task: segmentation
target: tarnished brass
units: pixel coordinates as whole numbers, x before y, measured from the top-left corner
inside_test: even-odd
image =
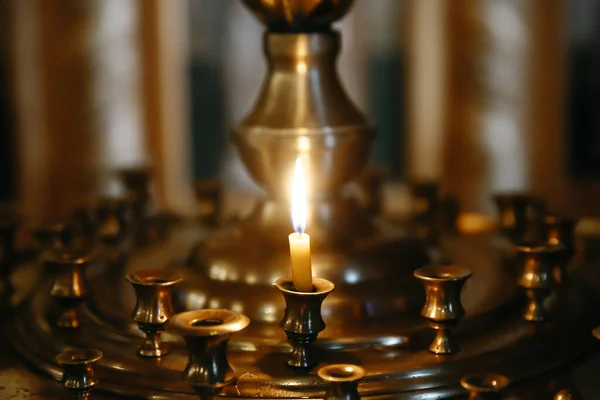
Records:
[[[350,364],[333,364],[320,368],[317,372],[318,376],[329,384],[329,387],[323,400],[359,400],[358,386],[359,382],[365,375],[365,370],[361,366]]]
[[[228,310],[217,309],[215,310],[200,310],[184,312],[173,316],[169,322],[169,329],[184,338],[188,348],[189,360],[184,372],[184,379],[195,391],[202,398],[209,398],[216,395],[226,386],[232,383],[235,378],[235,372],[229,363],[227,357],[227,345],[231,336],[247,327],[250,321],[245,315]]]
[[[316,32],[329,29],[332,23],[344,16],[352,4],[354,0],[242,0],[262,22],[267,26],[270,31],[277,32]]]
[[[489,400],[500,399],[501,392],[510,384],[510,379],[503,375],[487,373],[479,373],[466,376],[461,379],[461,386],[469,392],[469,400]]]
[[[529,300],[524,312],[523,317],[526,321],[538,322],[546,320],[547,316],[547,312],[544,306],[544,301],[549,295],[555,284],[553,273],[554,268],[557,264],[557,258],[563,250],[561,246],[544,245],[535,246],[517,246],[516,250],[519,256],[519,263],[521,267],[521,273],[517,283],[524,289]]]
[[[292,356],[288,362],[289,366],[297,368],[310,368],[315,366],[318,362],[310,345],[317,339],[319,333],[325,329],[325,324],[321,315],[321,306],[324,300],[335,288],[333,283],[325,279],[313,277],[314,292],[298,292],[293,287],[293,282],[288,278],[281,278],[273,284],[284,296],[286,304],[285,312],[280,325],[285,332],[292,347]]]
[[[77,313],[77,307],[83,302],[86,292],[86,288],[84,274],[84,270],[90,261],[90,257],[60,250],[56,250],[45,254],[45,264],[46,268],[52,277],[52,284],[50,290],[50,294],[56,301],[61,308],[60,314],[55,322],[58,327],[65,328],[75,328],[79,327],[79,321]]]
[[[216,179],[208,179],[210,180],[205,180],[194,182],[193,187],[196,199],[197,217],[203,222],[210,225],[217,225],[220,220],[222,203],[222,185],[220,181]]]
[[[80,400],[87,400],[92,389],[98,384],[99,380],[95,372],[94,365],[101,359],[103,355],[101,351],[93,349],[69,349],[59,354],[56,358],[59,365],[63,367],[62,383],[64,387],[70,391],[75,399]]]
[[[473,273],[467,268],[451,265],[445,266],[427,266],[414,272],[414,276],[423,282],[425,288],[426,300],[422,310],[421,315],[431,322],[431,326],[436,330],[436,335],[428,350],[435,354],[449,354],[457,352],[461,349],[450,337],[450,331],[465,314],[461,299],[461,292],[464,285]]]
[[[146,335],[146,339],[138,351],[138,355],[144,357],[161,357],[168,354],[168,345],[161,340],[160,332],[165,330],[166,323],[169,319],[174,314],[172,302],[172,286],[181,281],[181,277],[171,271],[163,269],[156,270],[142,270],[130,273],[125,277],[133,287],[136,293],[137,301],[135,308],[132,313],[132,318],[138,325],[140,330]]]

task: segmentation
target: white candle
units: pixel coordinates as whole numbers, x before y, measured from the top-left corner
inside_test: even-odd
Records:
[[[301,292],[313,292],[310,246],[310,236],[303,231],[305,231],[308,211],[307,201],[307,182],[301,158],[299,156],[296,160],[292,187],[291,208],[292,220],[295,232],[289,235],[290,255],[292,270],[292,278],[294,287]]]

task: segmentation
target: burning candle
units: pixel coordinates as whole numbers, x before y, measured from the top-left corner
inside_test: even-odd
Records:
[[[292,279],[294,287],[301,292],[313,292],[310,247],[310,236],[305,233],[308,210],[307,182],[301,157],[297,157],[295,165],[292,187],[291,204],[291,213],[294,232],[289,235],[289,241],[292,272]]]

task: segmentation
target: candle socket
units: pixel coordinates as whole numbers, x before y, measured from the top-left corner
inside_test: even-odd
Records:
[[[518,283],[526,292],[528,303],[523,314],[523,318],[528,321],[535,322],[540,322],[547,319],[547,312],[543,305],[544,301],[550,294],[555,283],[553,274],[555,266],[563,248],[559,246],[542,245],[540,246],[518,246],[516,250],[518,254],[522,268]]]
[[[299,368],[311,368],[317,364],[312,351],[312,344],[317,338],[319,333],[324,330],[326,326],[321,315],[321,306],[327,295],[336,288],[333,283],[325,279],[313,277],[314,292],[303,292],[295,291],[291,278],[281,278],[273,284],[283,294],[286,304],[285,313],[280,325],[285,332],[293,349],[291,358],[287,364],[292,367]]]
[[[450,332],[465,314],[461,301],[461,289],[472,274],[468,268],[450,265],[433,265],[416,270],[413,275],[424,283],[426,294],[426,302],[420,314],[427,319],[436,331],[436,335],[428,350],[435,354],[451,354],[460,350],[457,344],[451,339]]]
[[[552,215],[547,215],[544,219],[544,233],[545,239],[549,245],[558,246],[562,246],[563,249],[557,257],[557,264],[554,270],[554,275],[556,282],[562,285],[566,283],[567,277],[566,270],[570,261],[575,254],[575,228],[577,224],[577,219],[568,217]]]
[[[146,339],[138,351],[138,355],[142,357],[161,357],[168,354],[168,347],[161,339],[160,332],[165,330],[165,326],[168,320],[174,314],[172,302],[172,286],[181,281],[181,277],[168,270],[141,270],[127,274],[126,278],[133,287],[135,291],[137,299],[136,305],[132,313],[133,320],[138,323],[139,329],[146,335]]]
[[[501,393],[510,383],[510,379],[505,376],[498,374],[482,373],[465,376],[461,379],[460,383],[463,388],[469,392],[469,400],[489,400],[500,399]]]
[[[189,360],[184,372],[184,379],[195,391],[200,398],[207,399],[218,395],[224,387],[232,383],[235,377],[235,372],[228,362],[226,353],[227,345],[233,333],[238,332],[247,327],[250,321],[245,315],[228,310],[214,310],[202,310],[190,311],[174,315],[168,323],[168,329],[184,338],[188,348]]]
[[[329,388],[326,393],[324,400],[359,400],[360,398],[358,391],[358,383],[365,375],[365,370],[359,366],[351,364],[332,364],[321,368],[317,372],[319,377],[330,384]]]
[[[46,268],[52,276],[52,284],[50,290],[50,294],[56,301],[61,308],[61,313],[56,321],[56,325],[61,328],[77,328],[79,324],[76,308],[83,302],[86,291],[84,275],[84,269],[89,264],[90,258],[86,256],[81,256],[61,250],[56,250],[46,254],[45,263]]]
[[[94,349],[70,349],[61,353],[56,357],[57,361],[64,369],[62,380],[63,386],[69,390],[75,399],[88,399],[90,393],[93,388],[99,381],[94,370],[94,366],[102,357],[102,352]]]

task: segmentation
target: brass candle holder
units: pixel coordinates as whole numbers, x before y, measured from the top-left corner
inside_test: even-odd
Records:
[[[471,277],[472,273],[469,269],[463,267],[450,265],[433,265],[416,270],[413,275],[425,285],[426,299],[421,315],[428,320],[436,331],[436,335],[428,350],[435,354],[450,354],[460,351],[459,346],[450,338],[450,332],[465,314],[461,301],[461,291],[467,280]]]
[[[82,400],[87,400],[91,391],[99,382],[94,369],[95,364],[101,359],[103,355],[101,351],[93,349],[70,349],[61,353],[56,357],[57,361],[64,369],[62,379],[63,386],[69,390],[75,399]]]
[[[460,382],[462,387],[468,391],[470,400],[489,400],[500,399],[501,393],[510,383],[510,379],[503,375],[487,373],[481,373],[477,374],[474,374],[463,377]]]
[[[56,325],[61,328],[76,328],[80,325],[77,313],[77,307],[83,302],[86,291],[84,272],[90,261],[90,257],[67,252],[62,250],[46,253],[45,264],[46,268],[52,277],[52,284],[50,290],[50,294],[56,301],[61,308],[61,312],[56,321]]]
[[[314,292],[303,292],[295,291],[291,278],[282,278],[276,281],[273,285],[283,294],[286,304],[284,315],[280,325],[285,332],[293,349],[291,358],[287,363],[290,367],[301,368],[311,368],[318,364],[312,351],[312,344],[317,338],[319,333],[324,330],[326,326],[321,315],[321,306],[327,295],[333,291],[335,287],[333,283],[325,279],[312,277]]]
[[[202,398],[210,398],[218,394],[226,386],[232,383],[235,378],[235,372],[229,363],[227,357],[227,345],[231,336],[247,327],[250,321],[245,315],[228,310],[202,310],[190,311],[174,315],[169,321],[168,328],[182,337],[188,346],[189,360],[184,372],[184,379],[195,391]]]
[[[550,294],[555,282],[553,275],[553,270],[556,264],[557,257],[563,249],[559,246],[543,245],[537,246],[517,246],[516,250],[519,257],[522,268],[520,276],[517,284],[525,290],[529,301],[523,314],[523,318],[528,321],[535,322],[540,322],[547,319],[547,312],[544,306],[544,301]]]
[[[544,219],[544,238],[549,245],[562,247],[562,251],[557,255],[557,264],[554,271],[555,280],[560,284],[564,284],[566,280],[566,270],[570,261],[575,254],[575,228],[577,224],[577,219],[568,217],[553,215],[547,215]]]
[[[139,349],[137,354],[142,357],[161,357],[168,354],[168,345],[161,340],[161,332],[165,330],[167,321],[174,315],[172,300],[172,287],[183,279],[171,271],[167,270],[141,270],[127,274],[126,278],[133,287],[135,291],[137,299],[136,305],[132,313],[132,318],[138,325],[140,330],[146,335],[146,339]]]
[[[359,400],[358,387],[359,382],[365,375],[365,369],[359,366],[351,364],[333,364],[320,368],[317,372],[318,376],[325,381],[329,383],[329,387],[323,400]]]
[[[494,195],[493,199],[498,211],[498,221],[500,232],[505,236],[513,240],[521,240],[526,233],[529,225],[528,214],[533,202],[533,198],[528,195],[520,193],[503,193]]]

